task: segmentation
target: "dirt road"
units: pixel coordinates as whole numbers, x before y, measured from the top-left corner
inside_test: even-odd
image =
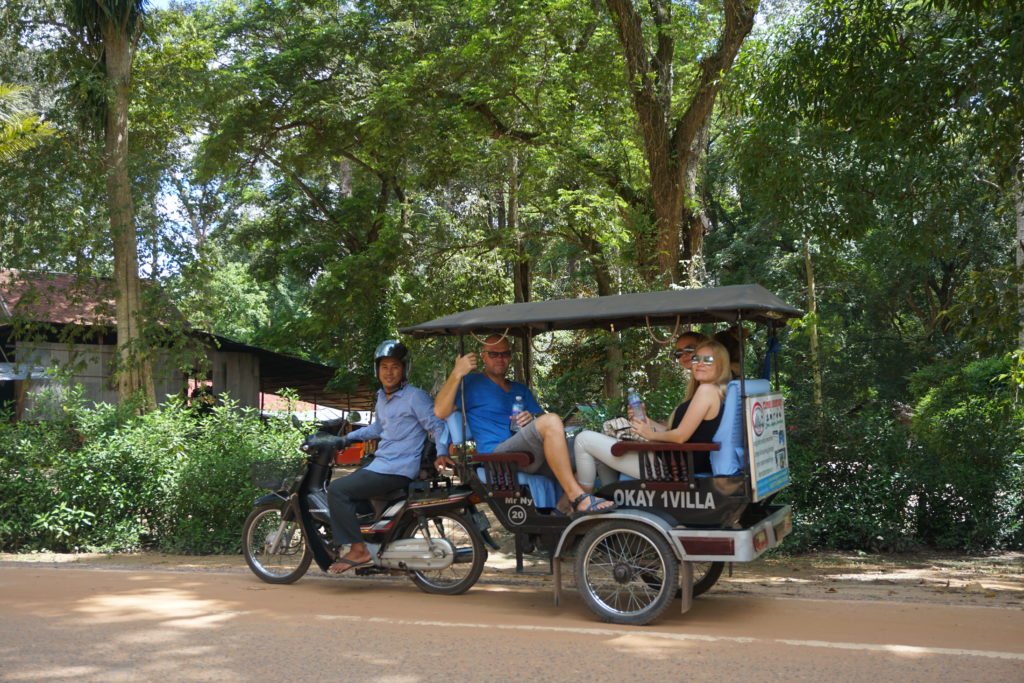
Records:
[[[328,577],[314,571],[293,586],[261,584],[233,558],[186,558],[151,555],[83,558],[47,557],[31,563],[0,556],[0,680],[248,680],[341,678],[378,681],[475,680],[559,680],[598,677],[607,680],[866,680],[933,680],[1024,681],[1024,577],[1017,556],[959,568],[934,558],[899,566],[874,559],[869,572],[853,558],[763,561],[742,568],[682,615],[673,610],[651,627],[618,627],[597,622],[572,591],[566,591],[563,606],[554,608],[546,576],[514,576],[499,556],[479,585],[463,597],[428,596],[403,579]]]

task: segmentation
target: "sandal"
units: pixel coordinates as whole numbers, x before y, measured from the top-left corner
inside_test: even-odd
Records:
[[[359,562],[353,561],[346,558],[338,558],[328,569],[328,573],[333,574],[340,574],[352,569],[369,564],[373,561],[369,559]]]
[[[592,493],[583,493],[571,502],[573,512],[571,516],[576,517],[584,515],[607,513],[617,509],[617,504],[612,501],[594,496]],[[580,502],[589,499],[587,506],[581,510],[578,507]],[[611,503],[604,507],[599,507],[603,503]]]

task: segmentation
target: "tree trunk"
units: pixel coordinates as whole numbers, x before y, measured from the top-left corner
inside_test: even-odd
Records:
[[[694,202],[694,206],[683,205],[683,222],[688,232],[687,286],[702,287],[704,276],[702,253],[704,239],[709,223],[702,206]],[[691,155],[684,171],[684,179],[685,197],[698,198],[697,183],[699,162],[703,157],[706,148],[710,121],[710,116],[698,132]]]
[[[809,339],[813,388],[813,398],[817,415],[820,423],[824,415],[823,410],[822,378],[818,336],[816,290],[814,273],[808,235],[806,233],[803,240],[805,269],[807,288],[807,311],[810,317],[809,332]]]
[[[622,395],[621,383],[620,379],[623,362],[623,352],[619,343],[620,335],[618,331],[613,332],[609,331],[609,339],[605,346],[606,364],[603,391],[606,399],[615,399]],[[597,284],[598,296],[609,296],[617,293],[610,271],[604,262],[599,263],[594,258],[595,277]]]
[[[716,49],[703,57],[697,66],[698,76],[695,88],[682,114],[673,111],[675,42],[672,36],[671,4],[663,0],[651,0],[649,6],[653,31],[646,30],[638,10],[631,0],[606,0],[608,11],[616,28],[626,67],[626,81],[637,118],[650,177],[653,218],[657,234],[655,252],[644,265],[655,265],[659,275],[671,282],[680,281],[680,259],[691,261],[701,250],[703,239],[703,223],[698,212],[687,207],[697,200],[695,189],[698,166],[703,154],[703,141],[724,75],[730,70],[741,44],[753,26],[759,0],[722,0],[725,19]],[[653,34],[653,45],[649,47],[644,33]]]
[[[137,239],[134,221],[134,211],[128,172],[128,110],[132,52],[132,42],[116,22],[106,22],[103,27],[104,52],[107,71],[114,92],[107,105],[104,158],[109,219],[114,246],[114,265],[117,294],[116,298],[118,367],[117,382],[120,399],[124,401],[140,394],[148,408],[156,404],[149,351],[144,348],[140,325],[142,308]]]
[[[1014,186],[1015,199],[1016,237],[1015,253],[1018,278],[1018,349],[1024,349],[1024,152],[1018,160],[1016,178]]]
[[[531,301],[531,277],[530,258],[520,228],[520,214],[518,205],[519,191],[519,174],[518,155],[513,153],[510,159],[507,186],[507,207],[505,232],[514,237],[516,255],[512,265],[514,294],[514,304]],[[514,364],[514,375],[516,380],[532,387],[531,374],[533,350],[528,336],[523,336],[521,353],[517,354]]]

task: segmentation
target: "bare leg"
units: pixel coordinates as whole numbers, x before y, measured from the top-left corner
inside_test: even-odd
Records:
[[[586,492],[576,479],[571,466],[563,423],[558,415],[551,413],[547,413],[536,419],[537,429],[543,440],[545,460],[563,489],[566,501],[575,501]],[[605,509],[615,506],[611,501],[601,501],[597,509]],[[586,501],[581,501],[577,511],[581,511],[587,507]]]

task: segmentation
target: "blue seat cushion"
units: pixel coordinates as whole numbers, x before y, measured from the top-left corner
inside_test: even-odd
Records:
[[[547,476],[539,474],[530,474],[518,471],[518,483],[522,486],[528,486],[536,508],[554,508],[563,494],[563,490],[557,482]],[[484,467],[477,467],[477,477],[486,483],[486,471]]]

